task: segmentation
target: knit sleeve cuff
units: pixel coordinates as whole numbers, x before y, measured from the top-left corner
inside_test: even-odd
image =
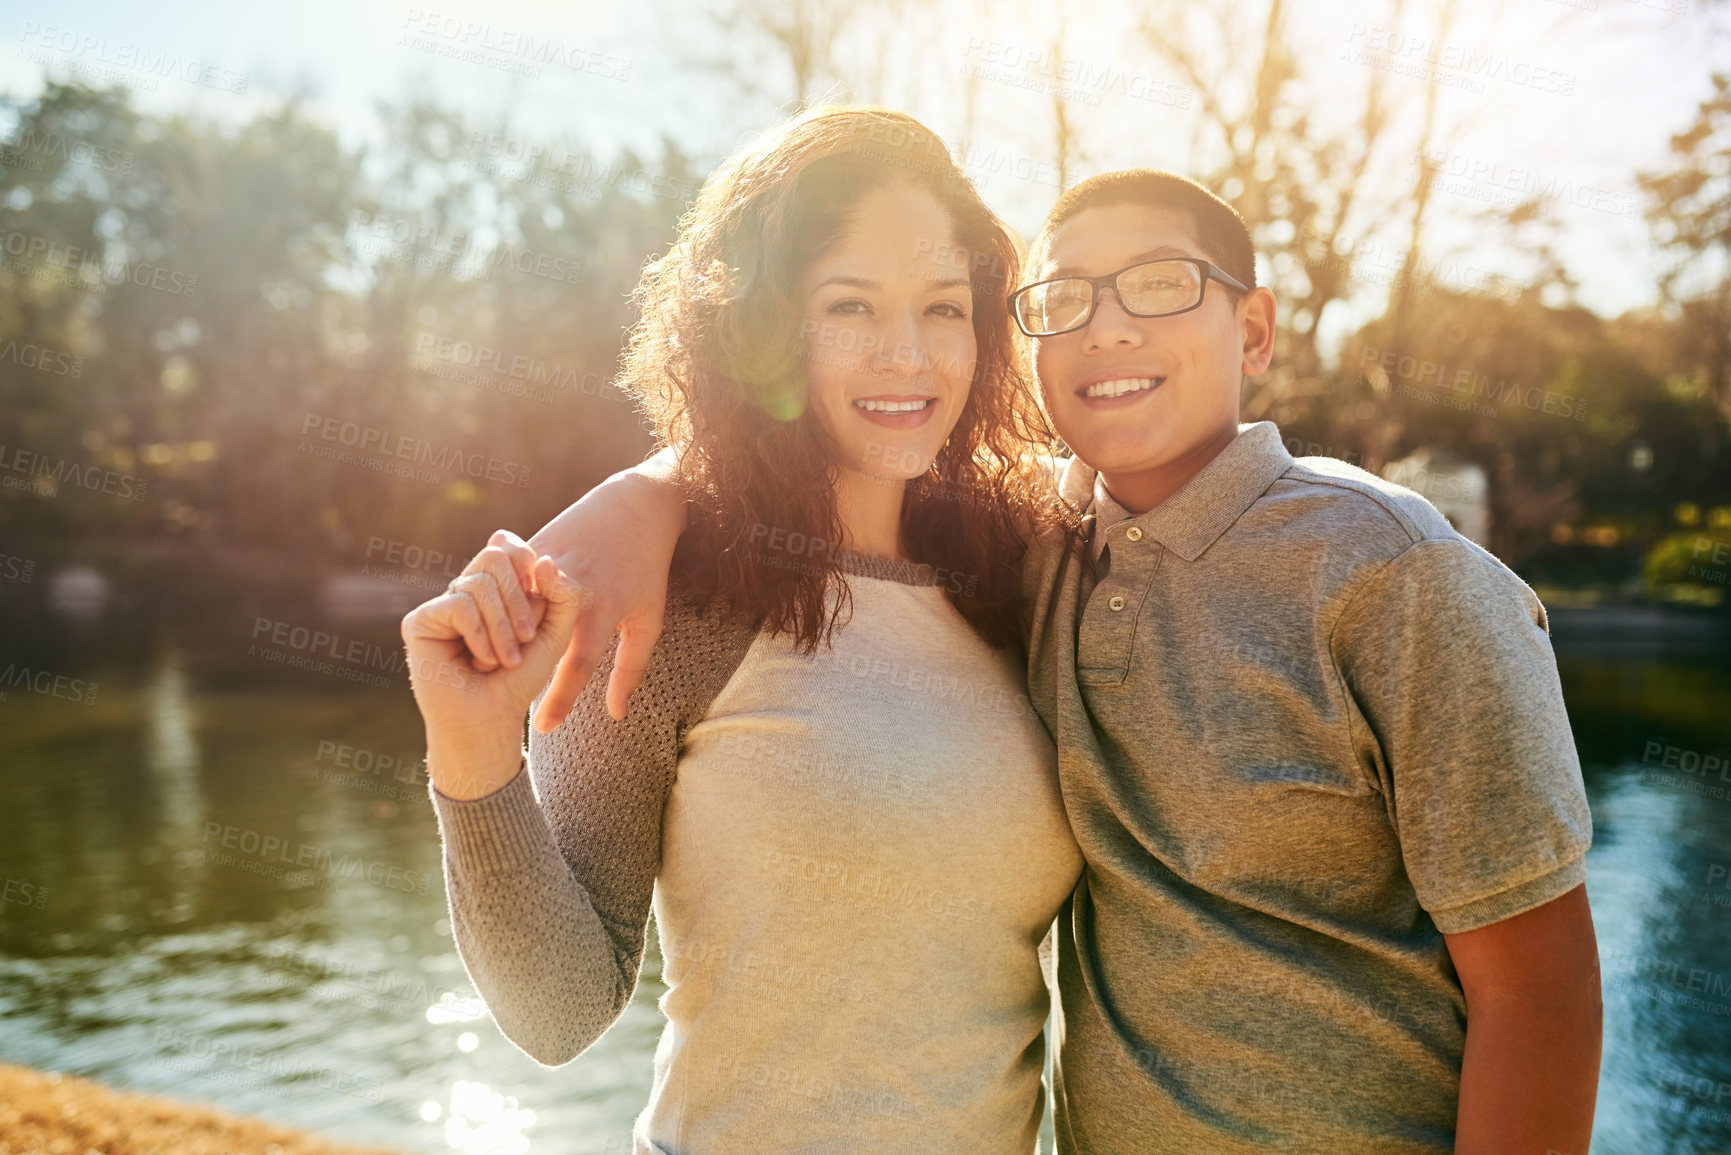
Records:
[[[463,872],[497,873],[518,871],[545,861],[548,855],[559,859],[560,851],[535,796],[525,758],[514,778],[493,792],[474,799],[463,800],[451,798],[430,786],[446,857]]]

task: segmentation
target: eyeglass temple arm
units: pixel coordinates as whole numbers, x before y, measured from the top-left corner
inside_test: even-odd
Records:
[[[1202,261],[1209,276],[1236,290],[1248,293],[1251,289],[1219,267],[1210,262]]]

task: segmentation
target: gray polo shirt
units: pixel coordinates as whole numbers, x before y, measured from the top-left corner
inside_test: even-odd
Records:
[[[1442,938],[1517,915],[1581,884],[1591,824],[1541,604],[1519,577],[1455,530],[1423,497],[1331,458],[1292,459],[1271,422],[1242,426],[1238,438],[1178,493],[1145,514],[1129,516],[1078,461],[1064,465],[1064,491],[1088,510],[1089,546],[1067,552],[1055,538],[1039,542],[1029,564],[1031,697],[1059,745],[1062,795],[1087,867],[1059,922],[1060,1017],[1055,1102],[1059,1151],[1092,1153],[1299,1150],[1390,1152],[1451,1150],[1466,1022],[1464,997]]]

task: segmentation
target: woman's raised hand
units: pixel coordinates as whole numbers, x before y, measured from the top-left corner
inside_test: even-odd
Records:
[[[508,782],[518,768],[526,712],[551,676],[572,635],[580,606],[580,592],[550,556],[541,555],[510,531],[499,530],[444,593],[413,609],[401,622],[413,692],[427,729],[429,774],[442,793],[457,798],[477,798]]]

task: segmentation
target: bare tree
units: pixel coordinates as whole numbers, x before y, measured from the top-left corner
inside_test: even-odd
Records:
[[[1494,106],[1444,109],[1441,86],[1433,75],[1415,114],[1391,92],[1389,63],[1374,51],[1359,59],[1350,41],[1338,60],[1301,66],[1319,55],[1301,46],[1291,25],[1288,0],[1269,0],[1260,9],[1220,0],[1152,0],[1142,10],[1140,35],[1199,96],[1194,149],[1198,178],[1236,205],[1251,224],[1283,306],[1277,365],[1256,384],[1244,403],[1247,417],[1286,421],[1318,404],[1345,406],[1348,393],[1324,366],[1318,336],[1325,314],[1366,291],[1385,285],[1395,341],[1399,340],[1417,294],[1436,291],[1434,258],[1427,261],[1423,245],[1439,171],[1438,161]],[[1399,412],[1366,396],[1353,423],[1358,452],[1381,461],[1403,435]],[[1362,86],[1328,85],[1327,117],[1316,98],[1318,73],[1349,58],[1365,68]],[[1443,0],[1429,22],[1431,44],[1446,44],[1457,21],[1459,0]],[[1397,31],[1410,25],[1407,0],[1389,0],[1383,26]],[[1405,238],[1392,260],[1367,268],[1365,259],[1382,251],[1365,244],[1372,237],[1392,242]]]
[[[790,112],[829,100],[885,100],[888,87],[888,66],[896,45],[906,43],[910,32],[903,19],[909,9],[904,0],[868,0],[863,4],[848,4],[833,0],[738,0],[708,18],[716,35],[691,55],[698,66],[721,76],[741,92]],[[850,54],[840,48],[856,35],[864,41],[860,51]],[[710,45],[723,41],[727,47],[717,52]]]
[[[1050,43],[1050,53],[1052,61],[1053,84],[1051,90],[1053,117],[1053,142],[1059,194],[1069,187],[1075,161],[1079,159],[1077,130],[1070,113],[1069,98],[1064,81],[1065,44],[1068,27],[1067,21],[1061,17]]]
[[[1652,200],[1647,213],[1657,244],[1673,259],[1660,278],[1663,296],[1693,320],[1702,340],[1700,349],[1709,397],[1731,416],[1731,73],[1719,72],[1712,77],[1713,92],[1701,102],[1693,124],[1671,137],[1669,165],[1641,175],[1640,185]]]

